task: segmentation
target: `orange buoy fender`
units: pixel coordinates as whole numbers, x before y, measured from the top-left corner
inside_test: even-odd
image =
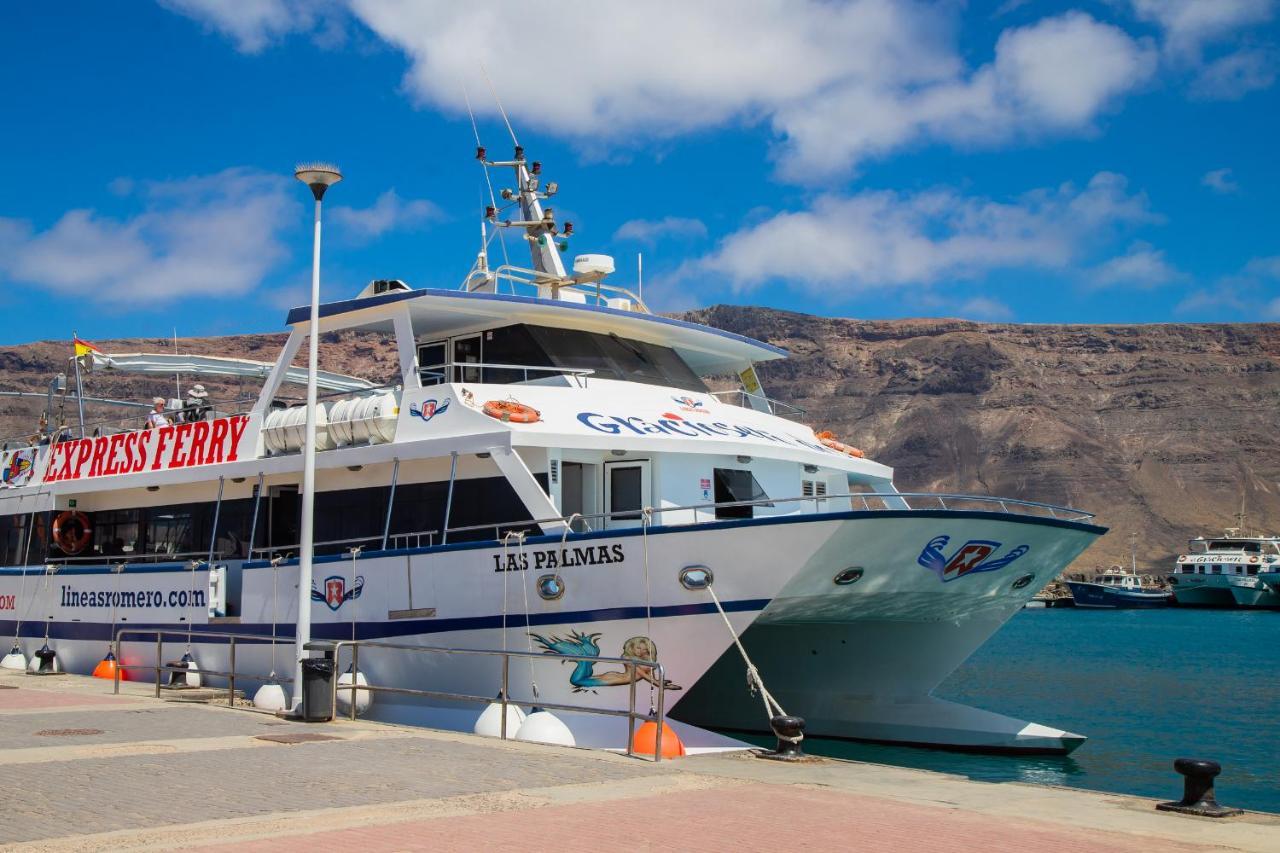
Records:
[[[486,415],[505,422],[524,423],[534,423],[540,421],[540,412],[531,407],[512,400],[489,401],[484,404],[482,409]]]
[[[98,663],[93,671],[92,676],[97,678],[114,680],[118,667],[117,660],[112,652],[109,650],[103,660]]]
[[[634,754],[654,756],[656,752],[657,725],[651,721],[647,721],[638,727],[633,738],[632,750]],[[672,758],[686,756],[686,751],[684,745],[672,727],[664,721],[662,733],[662,758]]]
[[[64,553],[71,556],[81,553],[89,544],[92,538],[92,528],[86,514],[77,510],[68,510],[61,513],[55,518],[52,528],[52,539]]]

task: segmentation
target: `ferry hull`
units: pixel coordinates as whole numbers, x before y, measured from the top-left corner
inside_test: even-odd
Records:
[[[1231,608],[1237,605],[1227,578],[1222,576],[1175,575],[1170,577],[1173,582],[1173,592],[1177,605],[1186,607]]]
[[[1236,606],[1247,608],[1280,609],[1280,592],[1260,580],[1258,576],[1253,577],[1233,578],[1229,588]]]
[[[950,513],[933,517],[918,512],[909,518],[851,518],[823,549],[824,561],[808,565],[792,579],[741,639],[771,692],[787,712],[804,717],[809,735],[985,751],[1066,753],[1080,744],[1084,736],[937,699],[931,692],[1104,530],[1090,525],[993,513]],[[673,710],[674,717],[696,725],[746,732],[768,732],[768,723],[759,700],[748,696],[745,687],[745,668],[735,648],[729,650]],[[998,568],[948,576],[944,570],[974,543],[995,547],[985,560],[992,563],[1026,545],[1024,553]],[[845,586],[833,579],[847,565],[864,569],[862,578]],[[944,536],[942,574],[927,546]]]
[[[841,523],[812,516],[770,531],[767,546],[726,524],[611,531],[569,537],[539,536],[508,547],[461,545],[316,560],[312,600],[313,639],[359,639],[448,648],[534,652],[536,660],[513,658],[508,665],[509,696],[528,705],[536,701],[614,710],[628,708],[631,679],[620,664],[568,661],[561,654],[658,659],[665,668],[667,708],[692,686],[764,608],[791,576],[779,568],[784,554],[806,564]],[[189,647],[202,671],[230,669],[229,640],[206,633],[292,637],[297,595],[297,564],[245,566],[240,614],[235,620],[210,620],[206,608],[166,606],[207,583],[207,571],[194,574],[179,567],[143,567],[118,577],[106,567],[67,569],[49,577],[41,568],[0,571],[0,594],[22,618],[20,645],[28,657],[42,644],[46,629],[64,671],[88,673],[104,657],[115,629],[169,630],[160,657],[176,661]],[[371,647],[361,650],[359,668],[373,685],[485,696],[495,696],[502,685],[501,657],[401,651]],[[237,686],[251,694],[267,674],[293,675],[293,643],[278,644],[273,661],[269,642],[245,639],[236,643]],[[374,704],[400,707],[401,721],[468,728],[480,709],[451,702],[391,701],[382,693]],[[151,666],[156,658],[154,635],[125,639],[121,663]],[[725,617],[705,589],[689,588],[680,581],[683,569],[694,566],[711,568]],[[637,707],[643,712],[656,697],[653,682],[636,681]],[[0,636],[13,637],[17,620],[0,618]],[[131,593],[128,607],[109,607],[121,588]],[[559,596],[544,597],[543,581],[557,577]],[[154,673],[140,669],[127,677],[147,681]],[[625,741],[625,724],[618,724],[616,747]],[[138,600],[163,604],[159,609],[134,605]],[[206,676],[206,684],[226,684],[222,678]]]

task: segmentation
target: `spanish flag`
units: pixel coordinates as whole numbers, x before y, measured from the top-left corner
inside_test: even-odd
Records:
[[[92,344],[75,337],[73,340],[75,355],[77,358],[82,357],[92,352],[101,353],[101,350]]]

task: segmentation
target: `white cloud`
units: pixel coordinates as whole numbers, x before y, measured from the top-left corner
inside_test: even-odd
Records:
[[[1004,303],[988,297],[976,296],[967,300],[960,305],[958,311],[963,318],[970,319],[992,321],[1001,321],[1013,319],[1013,311]]]
[[[1165,284],[1185,279],[1185,275],[1166,260],[1164,251],[1156,249],[1148,243],[1138,241],[1131,245],[1126,254],[1112,258],[1093,268],[1087,278],[1093,287],[1127,287],[1141,289],[1149,289]]]
[[[1226,194],[1237,192],[1240,188],[1232,176],[1230,167],[1208,171],[1202,176],[1201,183],[1216,192]]]
[[[297,32],[317,32],[320,40],[332,43],[341,37],[341,4],[338,0],[217,0],[157,0],[161,5],[200,21],[232,38],[242,52],[256,53],[284,36]]]
[[[870,190],[849,196],[823,195],[805,210],[780,213],[730,234],[708,256],[686,263],[679,275],[686,278],[710,277],[726,281],[738,291],[747,291],[776,279],[825,293],[836,287],[851,291],[894,285],[931,284],[946,280],[974,278],[999,269],[1064,269],[1133,226],[1159,221],[1142,193],[1130,193],[1124,176],[1099,172],[1083,189],[1068,185],[1031,192],[1011,202],[965,196],[946,188],[910,194]]]
[[[402,200],[393,188],[380,195],[372,206],[365,208],[355,208],[344,206],[335,206],[325,213],[326,217],[333,225],[339,239],[352,243],[360,243],[373,240],[391,231],[417,228],[432,221],[443,219],[443,211],[435,204],[426,200]]]
[[[634,219],[624,223],[614,232],[613,239],[638,242],[653,245],[666,238],[687,239],[698,239],[707,237],[707,228],[700,219],[669,216],[659,220]]]
[[[114,219],[89,210],[70,210],[45,231],[36,231],[25,221],[0,219],[0,278],[103,303],[125,303],[137,300],[156,302],[193,296],[230,295],[247,292],[288,255],[279,234],[292,219],[298,204],[287,179],[246,169],[230,169],[215,175],[139,185],[145,210],[127,219]]]
[[[422,104],[463,114],[465,83],[481,116],[498,116],[481,73],[486,68],[516,124],[565,135],[585,148],[624,147],[729,123],[767,123],[777,135],[779,168],[784,175],[805,180],[855,169],[860,162],[918,143],[999,146],[1028,136],[1091,133],[1097,117],[1150,77],[1155,65],[1153,45],[1077,11],[1001,32],[992,62],[976,67],[966,62],[956,43],[958,5],[896,0],[757,0],[753,2],[660,0],[628,4],[565,0],[553,14],[530,17],[513,4],[447,2],[443,0],[347,0],[349,11],[380,38],[404,52],[411,61],[404,87]],[[253,0],[242,5],[200,0],[165,0],[176,9],[228,34],[245,50],[258,50],[284,32],[316,26],[312,16],[292,0]]]
[[[1194,97],[1206,100],[1238,100],[1251,92],[1270,88],[1277,76],[1275,51],[1258,48],[1243,48],[1204,64],[1199,70],[1191,85],[1190,92]]]
[[[1199,289],[1187,295],[1175,308],[1177,312],[1206,320],[1221,319],[1254,320],[1265,319],[1280,320],[1280,299],[1273,296],[1280,281],[1280,255],[1253,258],[1237,273],[1223,277],[1208,287]]]
[[[1155,24],[1165,32],[1165,49],[1175,56],[1197,59],[1204,44],[1227,38],[1242,29],[1269,21],[1275,12],[1276,0],[1129,0],[1135,14],[1139,19]]]
[[[1121,30],[1076,11],[1027,26],[1004,30],[997,41],[994,61],[971,72],[910,86],[886,85],[873,77],[850,78],[812,98],[781,107],[772,123],[788,143],[781,153],[783,173],[792,177],[837,172],[860,161],[920,141],[939,141],[968,146],[997,146],[1014,139],[1057,133],[1088,133],[1096,117],[1126,93],[1148,81],[1155,67],[1155,51],[1147,42],[1132,39]]]

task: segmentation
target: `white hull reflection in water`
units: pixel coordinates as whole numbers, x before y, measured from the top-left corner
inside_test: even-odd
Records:
[[[263,379],[257,397],[171,404],[154,430],[133,415],[105,423],[56,425],[38,444],[4,451],[0,495],[0,638],[15,636],[28,657],[48,633],[64,668],[88,673],[120,628],[169,630],[160,657],[176,661],[190,648],[206,684],[217,685],[232,656],[227,634],[237,634],[235,665],[251,695],[260,679],[294,672],[294,647],[260,639],[293,634],[299,592],[311,608],[311,638],[534,653],[534,661],[509,660],[508,690],[528,710],[540,702],[618,711],[659,701],[657,667],[604,659],[659,662],[666,679],[664,710],[692,725],[759,732],[769,724],[746,684],[732,638],[741,634],[775,695],[817,733],[983,749],[1067,749],[1071,735],[932,699],[932,689],[1100,533],[1087,512],[1002,498],[899,494],[891,470],[767,394],[756,367],[788,356],[774,344],[650,312],[637,290],[614,282],[612,258],[562,255],[570,226],[542,204],[556,189],[518,147],[507,161],[476,152],[484,168],[509,170],[508,206],[486,211],[485,247],[457,290],[414,290],[400,280],[376,280],[353,299],[320,306],[316,331],[307,306],[288,313],[289,335],[274,365],[208,356],[80,352],[90,390],[98,370],[150,374],[165,394],[175,373]],[[313,505],[317,540],[310,597],[298,589],[304,408],[295,404],[305,373],[291,366],[314,330],[322,343],[381,338],[396,352],[381,376],[360,378],[320,372]],[[358,665],[370,685],[492,698],[502,686],[502,658],[364,647]],[[509,228],[530,248],[530,267],[490,267],[488,249],[497,229]],[[579,745],[625,730],[617,717],[589,718],[563,715]],[[436,701],[423,718],[468,731],[483,708]],[[134,635],[124,642],[122,665],[154,664],[154,637]],[[368,713],[396,713],[408,701],[379,693]],[[713,393],[706,377],[738,376],[741,387]],[[725,608],[728,627],[706,587],[708,581]]]

